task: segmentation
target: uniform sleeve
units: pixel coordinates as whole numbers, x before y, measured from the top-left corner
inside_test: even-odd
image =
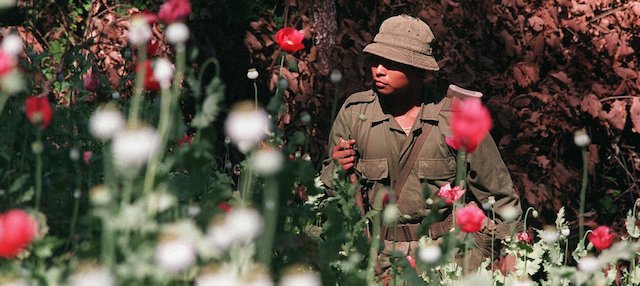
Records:
[[[496,199],[493,208],[496,214],[497,232],[499,236],[509,236],[513,230],[519,231],[521,227],[517,222],[522,213],[519,196],[515,191],[508,169],[503,161],[496,145],[489,133],[474,153],[468,155],[469,170],[467,181],[469,185],[468,188],[474,195],[480,203],[484,203],[488,201],[488,196],[492,196]],[[511,223],[504,223],[505,219],[502,215],[508,212],[515,218]]]
[[[347,104],[345,103],[340,110],[332,126],[328,141],[327,157],[323,162],[320,177],[323,184],[330,189],[334,187],[332,181],[333,177],[334,169],[337,164],[332,158],[332,148],[339,143],[340,138],[349,139],[351,135],[351,129],[350,125],[352,121],[351,118],[351,112],[346,108]]]

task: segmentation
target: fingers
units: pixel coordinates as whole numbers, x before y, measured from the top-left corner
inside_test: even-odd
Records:
[[[333,147],[332,154],[332,158],[338,161],[338,163],[341,167],[345,171],[350,169],[354,167],[356,159],[356,152],[353,148],[356,141],[353,139],[345,140],[340,137],[340,141]]]

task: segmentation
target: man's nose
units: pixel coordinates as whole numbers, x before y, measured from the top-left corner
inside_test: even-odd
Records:
[[[386,74],[387,69],[381,64],[377,64],[379,65],[376,68],[376,75],[382,75]]]

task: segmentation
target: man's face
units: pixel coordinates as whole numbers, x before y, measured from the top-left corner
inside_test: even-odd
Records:
[[[407,91],[413,81],[420,79],[418,69],[396,62],[380,57],[371,55],[367,59],[368,64],[370,67],[374,85],[373,88],[379,94],[384,95],[388,95],[400,93]]]

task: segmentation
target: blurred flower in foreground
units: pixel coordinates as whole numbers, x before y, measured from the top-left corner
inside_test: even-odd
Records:
[[[233,242],[244,244],[251,242],[262,232],[263,226],[262,218],[256,210],[249,208],[234,208],[227,212],[223,219],[215,222],[211,225],[209,227],[207,236],[212,245],[219,250],[226,250]]]
[[[283,28],[278,31],[275,36],[275,40],[282,50],[292,53],[300,50],[304,48],[304,44],[302,42],[304,38],[304,34],[300,31],[293,28],[289,27],[287,28]]]
[[[587,256],[580,259],[577,266],[579,270],[585,273],[589,274],[594,272],[600,269],[600,263],[596,257],[592,256]]]
[[[120,111],[114,108],[106,107],[104,108],[100,108],[94,112],[90,118],[89,123],[89,130],[92,135],[96,138],[103,141],[107,141],[111,139],[119,130],[123,128],[125,121],[123,116]]]
[[[171,84],[171,80],[173,79],[174,70],[173,66],[169,60],[165,58],[160,58],[155,61],[153,68],[152,78],[159,82],[161,87],[165,89],[169,88]]]
[[[615,234],[611,232],[610,228],[606,226],[599,226],[590,233],[587,236],[589,240],[597,250],[602,250],[606,249],[612,245]]]
[[[456,202],[464,195],[465,191],[458,186],[456,186],[452,188],[450,184],[446,184],[440,188],[438,193],[438,197],[445,200],[446,204],[450,205]]]
[[[479,231],[483,226],[484,221],[486,217],[484,213],[480,208],[473,204],[468,205],[455,210],[455,215],[456,223],[461,230],[468,233],[473,232]]]
[[[383,224],[386,225],[390,225],[396,223],[397,223],[398,219],[400,215],[400,211],[397,205],[395,204],[389,204],[384,207],[384,208],[382,216]]]
[[[555,227],[551,226],[546,226],[540,234],[540,237],[542,241],[548,244],[552,244],[555,243],[558,239],[559,238],[559,234]]]
[[[25,104],[26,113],[27,117],[32,124],[39,124],[42,129],[47,128],[51,122],[53,114],[51,106],[47,97],[45,96],[41,97],[37,96],[32,96],[26,99]]]
[[[187,25],[181,22],[177,22],[169,25],[165,32],[165,38],[169,43],[174,45],[184,43],[189,39],[190,33],[189,29]]]
[[[146,164],[149,160],[159,152],[160,144],[160,137],[156,131],[156,130],[148,126],[143,126],[135,128],[125,128],[116,133],[113,138],[112,147],[113,157],[115,166],[126,169],[124,170],[120,170],[126,173],[129,169],[136,169],[141,167]]]
[[[82,158],[85,165],[89,165],[93,154],[92,153],[91,151],[83,151]]]
[[[183,271],[190,267],[194,263],[196,259],[195,246],[187,240],[183,239],[171,239],[167,241],[162,241],[156,246],[155,257],[156,262],[161,269],[175,273]]]
[[[12,70],[14,65],[15,65],[15,58],[9,54],[0,49],[0,77],[1,77],[7,74]]]
[[[230,139],[241,151],[246,153],[252,148],[261,140],[265,138],[270,127],[270,122],[267,114],[262,108],[256,109],[254,103],[246,101],[237,104],[233,107],[225,122],[225,133]]]
[[[192,8],[189,0],[166,0],[164,4],[162,4],[158,13],[158,18],[165,23],[170,24],[182,18],[188,17],[192,12]]]
[[[526,278],[518,278],[510,285],[513,286],[534,286],[535,284],[530,280]]]
[[[146,90],[159,90],[160,88],[160,83],[156,80],[154,76],[154,72],[152,68],[152,65],[150,60],[146,60],[146,61],[137,65],[136,72],[138,73],[142,72],[142,69],[144,69],[145,75],[144,82],[144,86]]]
[[[13,209],[0,215],[0,257],[7,258],[11,258],[17,255],[32,242],[38,232],[38,223],[26,212],[19,209]]]
[[[192,141],[195,135],[195,133],[191,133],[191,134],[184,133],[182,138],[178,141],[178,145],[181,146],[185,145],[186,144],[191,144]]]
[[[457,150],[462,149],[469,153],[474,152],[478,146],[488,133],[492,125],[492,121],[488,109],[484,106],[479,98],[468,98],[462,101],[457,97],[453,99],[451,107],[453,114],[451,118],[451,126],[452,136],[446,138],[446,143],[453,148]]]
[[[8,8],[16,6],[17,2],[17,0],[0,0],[0,8]]]
[[[281,286],[297,286],[301,285],[310,286],[321,286],[321,281],[319,275],[315,272],[308,269],[304,266],[292,266],[287,269],[284,274],[279,284]]]
[[[151,28],[147,19],[143,14],[137,14],[132,16],[129,26],[128,35],[129,42],[134,46],[139,46],[146,45],[152,36],[152,32]]]
[[[438,244],[432,243],[427,243],[426,245],[419,248],[418,252],[418,256],[420,260],[426,263],[430,264],[434,263],[439,260],[442,255],[442,252]]]
[[[4,37],[4,38],[1,45],[1,49],[8,54],[14,57],[17,57],[22,53],[23,49],[23,42],[19,35],[18,35],[14,33],[11,33]]]
[[[279,172],[283,165],[284,159],[279,149],[275,148],[271,148],[267,149],[262,149],[258,150],[252,154],[249,160],[251,167],[258,175],[267,176],[273,175]]]
[[[212,286],[231,285],[229,286],[241,285],[239,278],[236,273],[236,272],[231,269],[227,269],[221,268],[223,269],[218,269],[214,271],[206,272],[201,275],[195,279],[195,286]]]
[[[82,268],[89,268],[87,269],[82,269],[76,272],[69,277],[69,286],[111,286],[116,285],[116,279],[112,273],[106,268],[101,266],[95,267],[81,267]]]

